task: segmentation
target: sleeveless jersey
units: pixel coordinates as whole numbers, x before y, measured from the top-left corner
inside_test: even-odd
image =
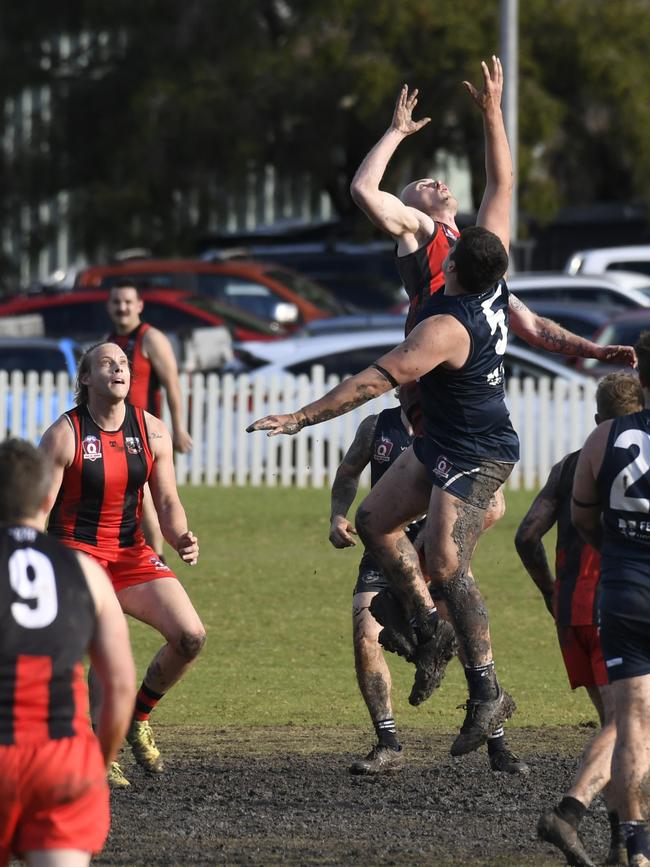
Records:
[[[66,413],[75,434],[75,454],[73,462],[64,472],[61,487],[49,521],[48,532],[71,546],[108,561],[117,560],[120,550],[142,543],[144,538],[141,528],[143,487],[151,472],[153,458],[149,445],[143,411],[127,403],[124,422],[117,431],[103,431],[93,420],[86,405],[78,406]]]
[[[417,323],[420,312],[430,297],[444,286],[444,275],[442,271],[442,263],[460,234],[447,225],[435,221],[434,231],[426,243],[413,252],[404,256],[395,255],[396,265],[403,284],[409,298],[409,307],[405,327],[405,336],[407,336]]]
[[[419,379],[425,438],[439,450],[459,459],[474,461],[480,459],[511,463],[519,460],[519,441],[511,423],[505,401],[504,372],[502,360],[507,344],[509,313],[508,304],[509,292],[505,281],[500,280],[495,286],[481,294],[450,296],[438,292],[425,306],[418,320],[422,321],[432,315],[447,314],[457,319],[469,333],[471,346],[466,363],[458,370],[447,369],[440,365]]]
[[[113,333],[108,336],[107,341],[115,343],[123,349],[129,361],[131,370],[131,385],[127,400],[135,406],[147,410],[160,419],[162,412],[162,403],[160,381],[149,359],[143,355],[142,344],[144,336],[151,326],[145,323],[141,323],[127,335],[120,335]]]
[[[557,524],[556,563],[556,579],[554,605],[556,624],[561,627],[594,625],[598,624],[597,607],[597,592],[600,573],[600,555],[598,551],[583,541],[571,520],[571,501],[574,475],[580,451],[576,451],[567,456],[562,466],[557,493],[557,499],[559,504]]]
[[[82,571],[74,554],[50,537],[26,526],[5,526],[0,531],[0,745],[42,744],[45,740],[71,737],[89,731],[88,700],[83,667],[83,658],[96,626],[94,603]]]
[[[383,410],[377,416],[370,461],[371,477],[371,487],[373,487],[396,460],[413,443],[413,437],[407,433],[401,418],[400,406]],[[360,571],[365,572],[371,571],[380,572],[379,567],[368,551],[364,551],[360,565]],[[410,539],[414,540],[424,521],[423,519],[407,526],[406,532]]]

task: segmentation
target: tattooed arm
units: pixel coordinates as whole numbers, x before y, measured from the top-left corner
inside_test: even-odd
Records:
[[[542,538],[553,526],[557,522],[559,507],[558,495],[561,472],[565,458],[552,468],[546,483],[533,502],[517,530],[515,538],[515,546],[525,568],[541,592],[548,611],[553,614],[552,598],[555,579],[549,565]]]
[[[352,536],[357,531],[347,518],[347,514],[357,494],[360,475],[372,458],[372,445],[376,427],[377,415],[372,415],[365,418],[360,424],[353,441],[337,471],[331,492],[331,508],[329,540],[337,549],[356,545]]]
[[[247,433],[262,430],[268,431],[268,436],[274,436],[282,433],[292,435],[298,433],[303,427],[317,424],[344,414],[397,386],[417,379],[443,362],[447,362],[456,369],[464,364],[469,353],[470,341],[468,330],[453,317],[445,314],[431,317],[418,324],[404,341],[368,368],[342,382],[321,398],[293,413],[265,417],[254,422],[246,428]]]
[[[509,294],[510,330],[532,346],[565,355],[592,358],[605,362],[635,366],[636,358],[633,348],[629,346],[603,346],[574,334],[551,320],[537,315],[514,295]]]

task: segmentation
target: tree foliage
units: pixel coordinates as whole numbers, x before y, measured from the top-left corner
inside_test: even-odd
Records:
[[[228,194],[244,183],[251,165],[273,164],[279,173],[310,174],[318,187],[328,191],[341,215],[354,213],[347,188],[357,165],[389,123],[395,94],[404,80],[421,90],[420,110],[434,121],[394,157],[386,182],[390,185],[428,170],[438,149],[469,157],[476,199],[484,188],[481,120],[460,84],[465,77],[480,82],[480,60],[498,51],[498,1],[469,0],[240,0],[235,4],[219,0],[78,0],[47,4],[27,0],[6,6],[0,35],[1,97],[18,100],[27,88],[50,88],[50,118],[15,137],[1,160],[2,210],[13,214],[21,203],[35,204],[63,189],[74,193],[76,236],[85,251],[142,243],[169,252],[190,249],[193,237],[205,230],[211,210],[226,208]],[[650,0],[527,0],[520,9],[520,193],[522,210],[538,220],[548,220],[564,204],[646,199],[650,194],[650,80],[647,56],[650,33]],[[194,219],[186,218],[186,204],[191,193]],[[61,52],[60,33],[70,40]]]

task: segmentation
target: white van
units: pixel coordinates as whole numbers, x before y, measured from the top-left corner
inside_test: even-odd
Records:
[[[635,272],[650,276],[650,245],[636,245],[576,251],[571,255],[564,269],[568,274],[602,274],[606,272],[628,271]]]

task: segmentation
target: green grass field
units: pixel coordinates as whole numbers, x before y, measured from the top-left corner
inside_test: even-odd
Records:
[[[201,556],[197,568],[184,567],[173,553],[168,560],[183,581],[207,627],[208,643],[196,666],[156,710],[156,724],[191,724],[216,726],[302,726],[371,725],[355,683],[351,643],[350,604],[361,548],[337,551],[328,542],[329,490],[186,487],[180,491],[193,529],[200,538]],[[528,492],[508,492],[506,517],[480,541],[474,568],[490,611],[495,657],[501,682],[513,693],[519,708],[511,724],[518,726],[577,724],[595,717],[583,690],[573,695],[568,686],[552,622],[534,585],[521,566],[513,545],[514,532],[532,497]],[[453,662],[441,689],[421,709],[407,705],[413,669],[402,660],[389,654],[394,681],[394,708],[399,725],[449,731],[457,727],[463,713],[455,708],[465,700],[465,684],[460,664]],[[161,641],[154,630],[133,622],[131,633],[140,675]]]

